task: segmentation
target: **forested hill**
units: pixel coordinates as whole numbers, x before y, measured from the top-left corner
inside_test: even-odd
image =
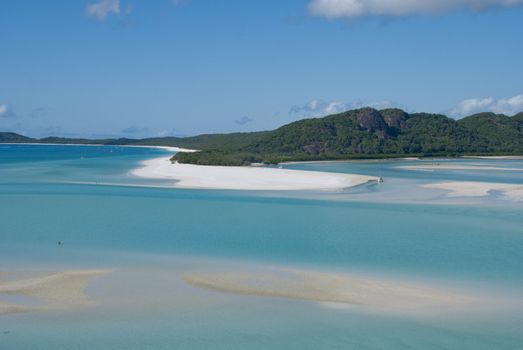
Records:
[[[481,113],[457,120],[438,114],[416,113],[410,114],[398,109],[387,109],[379,111],[371,108],[363,108],[321,118],[307,119],[285,125],[233,150],[216,148],[192,154],[178,154],[173,158],[178,161],[200,164],[244,164],[254,162],[278,163],[283,161],[302,160],[352,159],[412,156],[447,156],[503,154],[523,154],[523,112],[512,117],[491,113]]]
[[[92,143],[123,145],[164,145],[199,149],[202,152],[190,153],[178,153],[173,159],[182,162],[200,164],[229,165],[243,165],[255,162],[276,163],[280,161],[379,158],[405,156],[437,156],[523,154],[523,112],[511,117],[505,115],[490,113],[480,113],[459,120],[455,120],[439,114],[415,113],[410,114],[398,109],[390,109],[378,110],[370,108],[362,108],[320,118],[306,119],[287,124],[275,130],[262,132],[202,135],[184,138],[170,137],[165,138],[88,140],[80,139],[49,138],[36,140],[12,133],[0,133],[0,142]]]

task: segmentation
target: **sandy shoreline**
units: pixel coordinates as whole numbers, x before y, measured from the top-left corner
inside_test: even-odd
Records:
[[[423,189],[424,188],[445,190],[449,192],[445,195],[448,197],[481,197],[490,195],[494,191],[500,192],[504,198],[515,201],[523,201],[523,184],[517,184],[493,183],[483,182],[461,181],[447,181],[449,182],[434,183],[422,185]]]
[[[191,153],[198,152],[198,150],[189,149],[171,146],[157,146],[137,145],[123,145],[117,147],[123,147],[142,148],[149,148],[162,149],[173,152]]]
[[[72,270],[35,277],[11,280],[0,279],[0,315],[7,313],[29,312],[53,310],[63,310],[79,308],[91,305],[95,302],[89,298],[85,292],[89,282],[93,279],[101,277],[111,272],[110,270]],[[5,301],[2,301],[2,295],[6,295],[18,297],[25,297],[35,301],[29,304]]]
[[[380,158],[358,159],[345,159],[323,160],[297,161],[289,161],[281,162],[280,164],[288,165],[299,164],[311,164],[334,163],[353,163],[370,162],[393,161],[417,161],[422,160],[422,158],[416,157],[400,157],[396,158]]]
[[[260,167],[204,166],[188,164],[171,163],[168,158],[156,158],[143,162],[140,168],[131,171],[131,175],[144,178],[169,180],[173,180],[173,187],[181,188],[237,190],[339,190],[364,184],[377,180],[376,177],[361,175],[307,171]]]

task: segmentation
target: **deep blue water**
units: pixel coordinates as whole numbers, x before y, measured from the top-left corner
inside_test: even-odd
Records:
[[[177,257],[194,257],[198,259],[225,259],[252,263],[317,267],[322,269],[367,271],[398,276],[507,290],[514,294],[523,293],[523,203],[488,198],[447,202],[440,193],[418,189],[417,184],[447,180],[523,183],[523,171],[451,171],[420,172],[398,169],[410,161],[327,163],[286,165],[291,168],[367,174],[383,176],[386,182],[331,195],[308,193],[293,194],[138,187],[165,183],[133,178],[127,173],[142,160],[169,154],[159,149],[92,146],[46,146],[0,145],[0,271],[15,268],[97,266],[120,268],[141,267],[169,269]],[[9,329],[9,334],[0,334],[0,349],[173,349],[398,349],[413,348],[436,349],[522,349],[523,337],[519,313],[456,321],[426,320],[370,315],[325,309],[303,302],[232,296],[201,292],[206,302],[217,299],[211,307],[189,308],[183,312],[144,308],[137,312],[92,310],[73,314],[0,315],[0,330]],[[462,164],[484,164],[522,169],[523,160],[437,160]]]

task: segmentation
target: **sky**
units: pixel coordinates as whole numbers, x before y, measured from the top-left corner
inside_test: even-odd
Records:
[[[203,133],[266,130],[303,118],[320,116],[369,105],[378,108],[398,107],[410,112],[444,113],[457,119],[483,110],[511,115],[523,110],[523,0],[134,0],[1,0],[0,5],[0,131],[12,131],[35,137],[54,135],[77,137],[130,137],[185,136]]]

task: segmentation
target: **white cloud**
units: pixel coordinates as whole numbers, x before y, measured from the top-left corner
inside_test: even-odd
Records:
[[[315,99],[301,106],[297,105],[291,107],[288,115],[307,118],[308,117],[322,117],[328,115],[339,113],[352,109],[362,108],[367,106],[379,109],[390,108],[394,106],[399,106],[399,104],[388,101],[374,102],[368,103],[362,100],[357,100],[353,102],[345,103],[347,102],[332,101],[328,102],[323,100]]]
[[[4,103],[1,103],[0,106],[0,118],[15,118],[16,116],[16,115],[12,108],[8,105]]]
[[[354,18],[366,16],[380,16],[397,17],[413,15],[440,14],[455,10],[460,10],[479,11],[494,8],[505,8],[517,6],[523,4],[523,0],[311,0],[308,5],[309,12],[313,15],[334,19],[339,18]]]
[[[86,8],[86,16],[102,21],[106,19],[110,14],[120,14],[120,0],[99,0],[95,2],[90,4]]]
[[[451,110],[451,114],[457,117],[461,117],[480,112],[492,112],[511,116],[519,112],[523,111],[523,93],[509,98],[498,99],[491,97],[466,99],[460,102]]]
[[[347,110],[351,108],[350,104],[334,101],[329,102],[321,100],[313,100],[302,106],[296,105],[290,108],[289,114],[292,115],[306,117],[316,117],[323,116],[331,114],[340,113]]]

